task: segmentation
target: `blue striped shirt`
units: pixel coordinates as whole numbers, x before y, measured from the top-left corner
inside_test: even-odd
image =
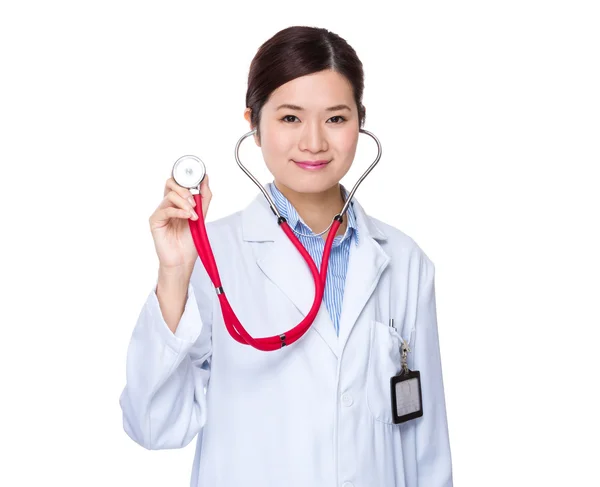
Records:
[[[336,236],[332,245],[327,272],[326,284],[324,294],[324,300],[335,328],[336,333],[339,337],[339,323],[350,250],[350,244],[353,239],[358,246],[358,231],[352,201],[345,215],[346,220],[348,224],[345,234]],[[309,253],[318,268],[320,267],[325,245],[324,235],[317,236],[304,222],[290,202],[273,183],[268,183],[267,186],[271,193],[279,213],[286,218],[289,226],[299,232],[311,235],[307,236],[296,235]],[[341,185],[346,199],[349,192]]]

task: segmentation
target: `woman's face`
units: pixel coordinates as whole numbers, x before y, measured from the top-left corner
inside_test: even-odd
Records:
[[[354,159],[359,135],[359,122],[357,108],[350,83],[340,74],[331,70],[326,70],[297,78],[284,84],[273,92],[263,107],[260,122],[260,142],[255,134],[255,143],[261,147],[264,159],[269,170],[277,182],[298,193],[320,193],[336,186],[348,171]],[[321,161],[326,163],[317,167],[301,165],[303,160],[307,164]],[[246,109],[245,118],[250,121],[250,109]]]

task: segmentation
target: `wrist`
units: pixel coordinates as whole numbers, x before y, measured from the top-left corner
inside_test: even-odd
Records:
[[[194,263],[189,264],[185,264],[174,266],[165,266],[159,263],[159,276],[167,276],[179,277],[188,275],[191,276],[194,267]]]
[[[193,270],[193,266],[185,266],[169,267],[159,266],[158,275],[158,281],[162,286],[172,290],[183,288],[187,289]]]

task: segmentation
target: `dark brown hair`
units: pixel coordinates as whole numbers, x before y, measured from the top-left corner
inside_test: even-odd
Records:
[[[364,87],[364,76],[362,64],[353,48],[341,37],[327,29],[304,26],[292,26],[280,31],[261,45],[251,63],[248,79],[248,86],[246,96],[246,106],[252,110],[251,117],[251,126],[257,128],[257,135],[260,141],[259,124],[262,108],[273,91],[285,83],[302,76],[329,69],[339,73],[347,79],[353,88],[354,99],[358,109],[359,127],[363,127],[366,116],[366,110],[362,103]]]

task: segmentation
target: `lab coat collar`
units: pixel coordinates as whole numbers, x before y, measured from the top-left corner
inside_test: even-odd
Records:
[[[287,238],[277,223],[277,218],[271,210],[268,202],[261,192],[255,198],[242,212],[243,237],[244,241],[274,241],[282,235]],[[369,237],[381,241],[387,240],[387,236],[365,212],[355,196],[352,207],[355,213],[356,223],[357,227]],[[269,193],[269,185],[265,186],[265,190]]]
[[[311,234],[312,230],[309,228],[288,199],[281,192],[274,183],[267,183],[266,188],[270,191],[274,201],[281,215],[285,217],[290,227],[300,232]],[[359,234],[356,224],[356,219],[354,213],[354,209],[355,201],[352,201],[349,206],[345,214],[347,225],[346,233],[342,238],[338,237],[338,242],[349,237],[358,246]],[[344,201],[347,199],[349,193],[344,186],[340,184]],[[335,246],[337,242],[334,242],[334,248]]]
[[[391,259],[378,242],[387,240],[386,234],[366,213],[355,197],[354,209],[358,228],[362,237],[357,245],[351,245],[339,326],[339,338],[337,334],[323,300],[315,320],[307,333],[316,332],[329,347],[336,357],[340,357],[352,330],[362,310],[375,289],[381,275]],[[308,314],[314,299],[314,282],[307,264],[284,232],[280,229],[276,218],[263,194],[259,193],[253,201],[241,213],[243,240],[247,242],[273,242],[273,244],[257,246],[255,250],[256,262],[265,275],[290,299],[304,317]],[[298,323],[290,323],[282,332],[294,326]]]

